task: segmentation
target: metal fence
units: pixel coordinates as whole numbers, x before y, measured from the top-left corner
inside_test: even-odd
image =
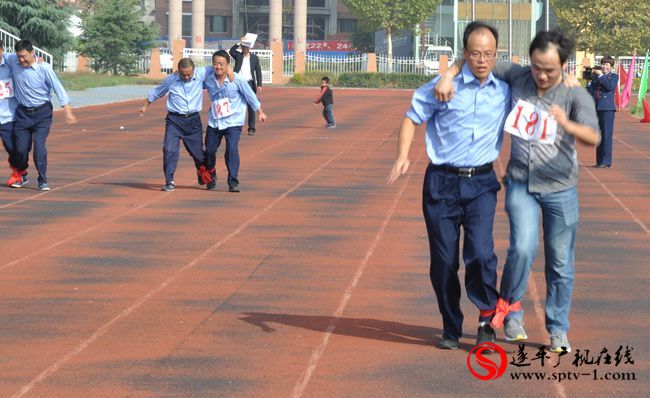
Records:
[[[0,29],[0,39],[4,43],[5,51],[9,53],[13,53],[15,43],[21,39],[5,30]],[[35,46],[34,47],[35,55],[51,65],[52,65],[53,61],[53,56],[49,53]]]
[[[437,68],[427,70],[425,67],[424,61],[409,57],[394,57],[390,58],[386,55],[382,55],[378,54],[376,57],[377,61],[377,71],[381,73],[416,74],[420,74],[424,75],[438,72]]]
[[[212,65],[212,56],[215,50],[211,49],[202,49],[184,48],[182,57],[186,58],[190,58],[193,60],[197,67]],[[262,83],[269,84],[272,82],[272,50],[256,50],[254,49],[250,52],[257,55],[259,60],[262,71]]]
[[[368,58],[367,54],[358,54],[356,53],[336,55],[326,55],[318,53],[311,53],[307,52],[305,56],[305,71],[322,71],[330,74],[337,75],[344,73],[355,72],[364,72],[367,70]],[[290,77],[294,76],[295,62],[295,55],[292,53],[286,53],[283,57],[283,75]]]

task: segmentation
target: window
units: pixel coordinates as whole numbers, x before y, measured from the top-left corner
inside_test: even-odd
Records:
[[[356,31],[357,25],[357,20],[353,19],[340,19],[338,20],[339,26],[338,32],[341,33],[352,33]]]
[[[325,7],[325,0],[308,0],[307,3],[308,7]]]
[[[211,16],[210,19],[210,33],[225,33],[228,31],[227,18],[226,16]]]
[[[191,37],[192,35],[191,26],[192,28],[192,15],[190,14],[185,14],[185,12],[182,16],[182,36]]]

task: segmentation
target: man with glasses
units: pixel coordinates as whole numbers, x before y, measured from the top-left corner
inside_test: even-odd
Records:
[[[497,52],[498,34],[494,28],[481,22],[472,22],[466,27],[463,39],[465,64],[460,75],[452,80],[457,95],[449,102],[438,101],[434,96],[433,88],[440,78],[436,78],[414,92],[411,106],[402,123],[399,136],[397,157],[387,181],[392,183],[409,169],[408,155],[417,125],[426,123],[426,148],[429,161],[424,180],[423,195],[423,209],[430,247],[430,277],[443,320],[443,335],[437,347],[443,349],[457,349],[462,335],[463,314],[460,308],[461,287],[458,276],[459,260],[460,226],[464,229],[463,259],[466,267],[465,284],[468,297],[479,309],[477,344],[495,341],[495,335],[490,323],[494,314],[498,296],[496,288],[497,275],[496,270],[497,258],[494,252],[493,226],[497,197],[500,186],[492,166],[500,151],[503,136],[502,131],[509,108],[510,91],[507,84],[495,78],[492,74]]]
[[[586,90],[564,84],[563,70],[575,43],[559,31],[540,31],[530,44],[529,51],[531,66],[525,67],[506,62],[496,63],[495,74],[510,84],[512,91],[513,114],[507,120],[508,131],[512,133],[510,158],[505,179],[506,191],[506,208],[510,224],[510,242],[502,277],[497,312],[492,322],[494,327],[504,326],[506,340],[527,340],[523,319],[524,312],[520,302],[525,293],[539,240],[540,211],[544,236],[545,272],[547,286],[546,305],[546,326],[550,339],[550,351],[559,353],[572,351],[567,336],[575,272],[574,256],[579,210],[577,185],[579,165],[576,149],[576,140],[593,146],[598,144],[600,136],[594,102]],[[441,79],[436,89],[436,97],[440,99],[449,98],[455,89],[450,82],[457,70],[454,66]],[[555,124],[557,129],[546,128]]]

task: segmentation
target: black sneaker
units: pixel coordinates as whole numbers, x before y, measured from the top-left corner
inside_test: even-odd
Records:
[[[229,186],[229,192],[240,192],[239,184],[235,183]]]
[[[207,189],[210,190],[215,190],[217,185],[217,183],[215,179],[207,184]]]
[[[483,343],[488,342],[495,343],[495,332],[493,328],[492,328],[490,324],[486,323],[478,328],[477,335],[477,340],[476,345],[479,345]]]
[[[251,136],[255,135],[256,130],[254,129],[248,129],[248,135]]]
[[[450,339],[443,336],[441,341],[437,344],[437,348],[442,349],[453,350],[458,349],[459,345],[459,344],[458,340],[454,339]]]

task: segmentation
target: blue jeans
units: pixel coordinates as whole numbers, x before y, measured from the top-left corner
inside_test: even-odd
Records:
[[[527,182],[517,182],[507,179],[506,184],[506,208],[510,224],[510,242],[501,283],[501,297],[510,303],[520,301],[526,291],[531,267],[535,257],[539,236],[539,214],[541,209],[543,223],[546,289],[546,328],[549,333],[558,332],[566,333],[569,329],[569,314],[571,306],[575,272],[574,258],[576,233],[579,215],[578,195],[576,186],[564,191],[547,194],[529,193]],[[523,318],[523,310],[509,313],[508,317]]]
[[[334,104],[330,104],[326,106],[325,106],[322,113],[325,120],[328,125],[328,126],[335,125],[335,121],[333,111]]]

